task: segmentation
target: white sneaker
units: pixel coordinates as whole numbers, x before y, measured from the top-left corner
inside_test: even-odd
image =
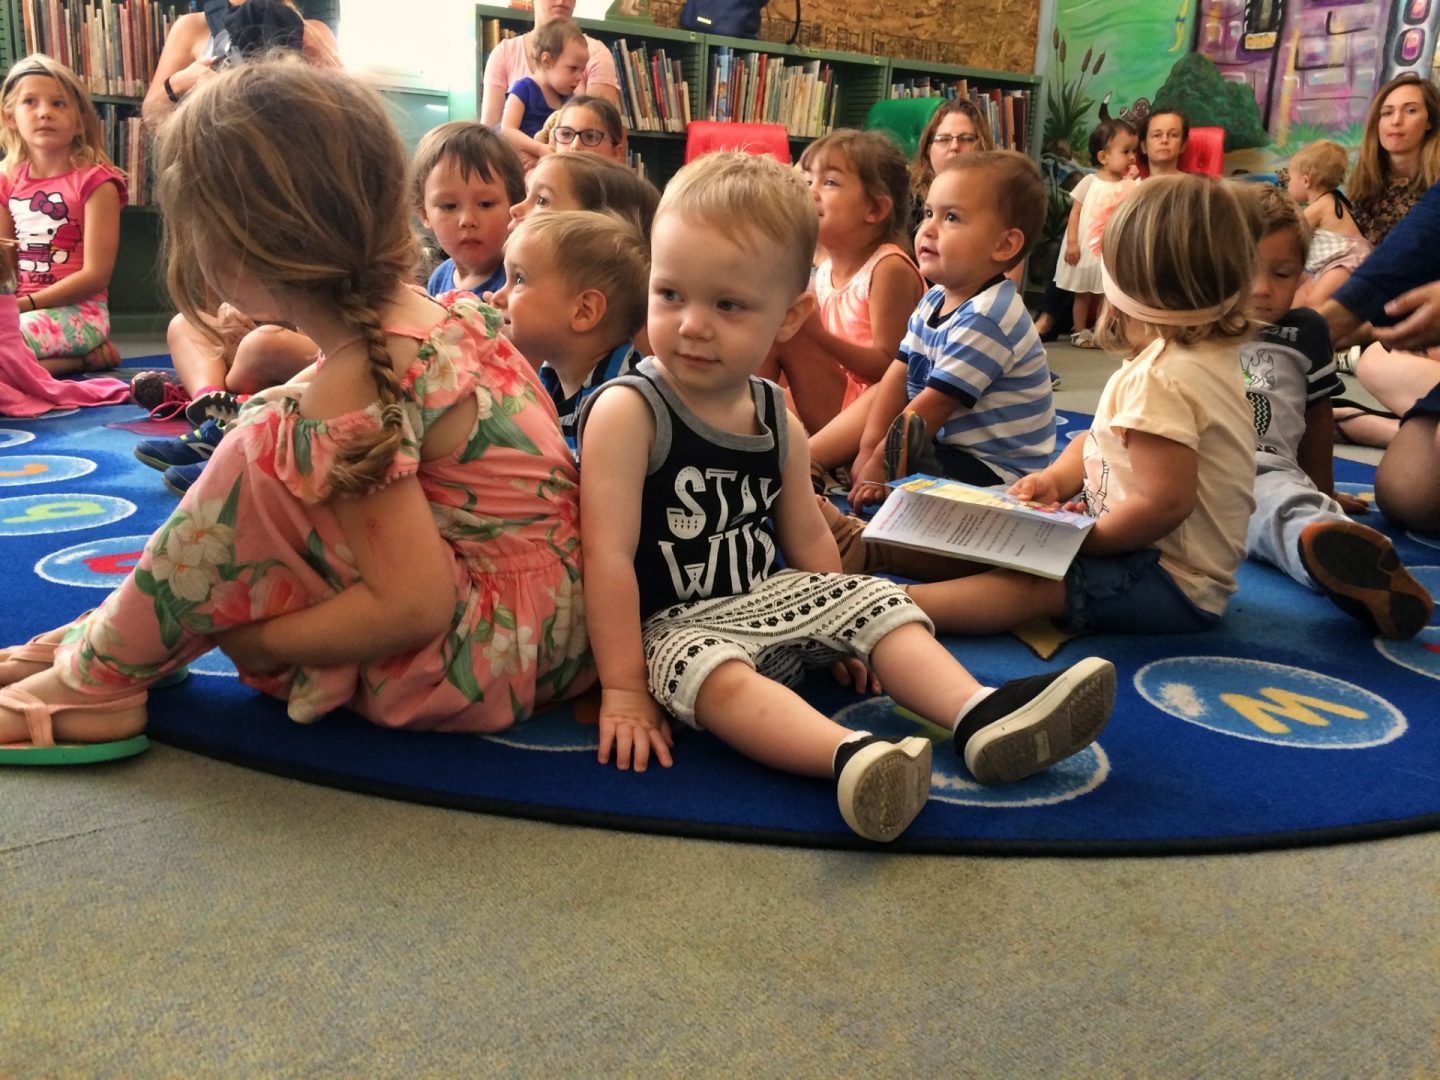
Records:
[[[929,797],[931,786],[932,742],[927,738],[911,737],[895,742],[877,741],[862,747],[846,763],[838,779],[837,796],[840,811],[847,825],[858,835],[874,841],[888,842],[900,835],[923,809]]]

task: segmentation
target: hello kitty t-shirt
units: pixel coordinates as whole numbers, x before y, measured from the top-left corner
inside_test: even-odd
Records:
[[[76,273],[84,264],[84,218],[86,201],[104,183],[116,184],[122,208],[129,198],[124,175],[108,165],[85,166],[57,176],[33,179],[29,176],[29,162],[22,162],[12,175],[0,173],[0,193],[14,222],[19,295],[28,295]],[[105,301],[108,290],[102,290],[90,299]]]

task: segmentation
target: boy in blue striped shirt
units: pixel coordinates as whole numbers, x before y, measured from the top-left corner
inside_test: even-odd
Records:
[[[886,481],[922,471],[982,486],[1006,485],[1047,465],[1055,444],[1055,418],[1048,361],[1022,298],[1004,273],[1021,261],[1039,236],[1046,210],[1043,182],[1034,161],[1014,151],[964,153],[952,159],[932,182],[915,243],[920,270],[933,284],[911,317],[895,363],[877,385],[857,455],[850,502],[856,506],[884,499]]]

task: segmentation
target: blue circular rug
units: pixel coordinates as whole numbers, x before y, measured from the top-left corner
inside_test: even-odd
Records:
[[[1003,789],[976,786],[946,741],[937,745],[932,801],[908,832],[886,850],[949,853],[1124,855],[1230,851],[1365,839],[1440,827],[1440,629],[1433,625],[1410,643],[1375,640],[1330,604],[1271,568],[1247,562],[1240,574],[1241,587],[1221,628],[1206,634],[1168,637],[1093,636],[1064,643],[1048,663],[1012,636],[946,642],[979,678],[990,683],[1063,665],[1091,652],[1114,660],[1121,676],[1117,709],[1097,745],[1046,773]],[[379,729],[343,713],[307,727],[288,722],[282,705],[241,686],[225,658],[214,652],[194,665],[189,680],[151,695],[151,737],[184,749],[278,774],[393,798],[564,823],[733,840],[841,847],[872,847],[848,832],[835,806],[833,786],[756,766],[703,732],[678,731],[674,767],[635,774],[596,764],[594,730],[563,707],[496,737],[408,734]],[[89,607],[132,566],[144,540],[175,504],[157,474],[132,458],[139,410],[114,406],[29,421],[0,420],[0,554],[6,568],[0,642],[20,641]],[[888,733],[922,731],[884,699],[862,699],[816,676],[803,690],[810,700],[848,725]],[[1440,591],[1440,539],[1398,534],[1373,514],[1368,522],[1390,533],[1407,565],[1433,592]],[[1368,496],[1373,469],[1337,461],[1342,489]],[[145,768],[145,759],[94,768]]]

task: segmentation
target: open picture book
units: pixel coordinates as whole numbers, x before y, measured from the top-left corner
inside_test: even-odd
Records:
[[[999,488],[982,488],[952,480],[917,474],[893,482],[890,494],[864,530],[865,541],[890,543],[1012,569],[1052,579],[1062,579],[1095,519],[1086,515],[1019,500]]]

